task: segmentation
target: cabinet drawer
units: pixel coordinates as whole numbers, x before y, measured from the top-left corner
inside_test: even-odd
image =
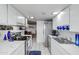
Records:
[[[60,55],[67,55],[69,53],[64,50],[66,49],[64,49],[53,39],[51,41],[51,54]]]

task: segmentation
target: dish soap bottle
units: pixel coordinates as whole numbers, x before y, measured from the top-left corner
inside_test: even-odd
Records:
[[[75,34],[75,45],[79,46],[79,34]]]

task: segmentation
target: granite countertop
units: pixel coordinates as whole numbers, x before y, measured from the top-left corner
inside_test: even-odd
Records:
[[[63,44],[59,43],[55,40],[57,44],[70,54],[75,55],[79,55],[79,46],[77,46],[74,44]],[[51,36],[51,39],[56,36],[49,35],[50,38]]]

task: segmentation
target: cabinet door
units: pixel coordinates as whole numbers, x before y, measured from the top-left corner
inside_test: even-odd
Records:
[[[8,24],[11,25],[19,25],[17,24],[23,25],[24,23],[24,19],[25,19],[21,14],[21,13],[16,10],[13,6],[9,5],[8,8]]]
[[[57,26],[69,25],[69,8],[65,9],[64,11],[60,12],[61,13],[57,15],[53,20],[53,29],[57,29]]]
[[[19,25],[25,25],[25,18],[21,13],[17,11],[16,13],[17,17],[17,19],[16,17],[17,21],[16,24]]]
[[[51,48],[52,54],[57,55],[61,55],[62,53],[60,50],[59,45],[57,45],[56,41],[53,39],[52,38],[51,44]]]
[[[56,54],[61,55],[69,55],[69,54],[63,47],[58,44],[58,42],[56,42],[56,48],[58,49],[55,49],[56,53]]]
[[[2,25],[6,25],[7,23],[7,5],[1,4],[0,5],[0,24]]]
[[[8,25],[16,25],[16,20],[17,22],[16,17],[17,19],[16,11],[12,6],[8,5]]]
[[[55,52],[56,48],[55,44],[56,44],[54,39],[52,37],[51,39],[51,54],[54,55],[56,54],[56,50]]]
[[[71,5],[70,10],[70,24],[71,30],[69,31],[78,32],[79,32],[79,25],[78,27],[79,23],[79,5]]]
[[[68,55],[68,51],[67,53],[66,50],[61,47],[58,43],[59,42],[55,41],[56,40],[52,38],[51,41],[51,54],[58,55],[66,55],[64,54]]]
[[[22,45],[19,47],[17,47],[19,48],[14,51],[12,51],[14,52],[10,54],[13,55],[24,55],[25,53],[24,48],[24,44]]]

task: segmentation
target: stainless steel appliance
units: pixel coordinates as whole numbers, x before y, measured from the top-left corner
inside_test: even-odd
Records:
[[[54,36],[58,36],[59,35],[59,31],[57,30],[52,30],[52,35]]]

